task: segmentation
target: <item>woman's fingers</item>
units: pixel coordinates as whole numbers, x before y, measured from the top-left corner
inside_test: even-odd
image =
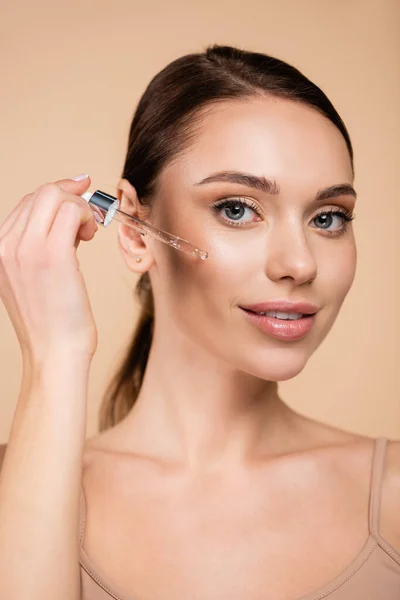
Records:
[[[81,225],[85,226],[88,222],[94,232],[96,230],[93,212],[86,201],[76,194],[81,194],[88,187],[90,179],[79,182],[72,181],[57,183],[51,183],[45,184],[38,189],[33,208],[24,232],[23,240],[29,240],[30,244],[38,240],[42,240],[49,235],[54,220],[63,202],[71,202],[76,204],[80,208],[81,220]],[[70,190],[75,187],[76,192],[75,194]]]

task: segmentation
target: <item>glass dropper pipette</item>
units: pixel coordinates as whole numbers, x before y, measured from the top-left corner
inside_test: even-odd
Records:
[[[81,197],[89,203],[100,209],[104,227],[107,227],[114,219],[127,225],[139,231],[143,235],[148,234],[176,249],[184,252],[193,256],[199,256],[203,261],[208,257],[208,253],[201,250],[186,240],[177,236],[156,228],[146,222],[123,211],[119,210],[120,201],[115,197],[97,189],[94,193],[90,192],[84,193]]]

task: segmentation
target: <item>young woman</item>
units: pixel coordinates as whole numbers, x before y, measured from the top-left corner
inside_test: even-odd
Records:
[[[21,344],[23,367],[21,391],[4,457],[0,483],[0,598],[35,600],[268,600],[391,600],[400,599],[400,441],[359,436],[309,419],[287,406],[279,395],[277,383],[297,376],[330,331],[354,279],[357,258],[352,223],[355,202],[353,152],[347,128],[324,93],[295,68],[273,57],[215,45],[202,53],[182,57],[166,67],[151,82],[140,101],[131,126],[126,161],[118,188],[121,209],[183,238],[209,254],[204,261],[119,224],[119,243],[127,268],[140,275],[138,287],[143,309],[128,355],[107,392],[102,408],[99,434],[85,441],[86,400],[89,369],[97,344],[96,329],[76,255],[79,240],[92,240],[97,228],[91,208],[80,196],[89,189],[89,177],[47,183],[22,199],[0,228],[1,295]]]

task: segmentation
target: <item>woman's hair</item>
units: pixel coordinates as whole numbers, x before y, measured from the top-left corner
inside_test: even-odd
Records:
[[[332,122],[343,135],[348,149],[354,175],[353,151],[349,134],[340,116],[322,90],[294,67],[279,59],[260,53],[250,52],[227,46],[213,45],[202,53],[190,54],[173,61],[153,78],[140,100],[130,128],[127,154],[122,174],[136,190],[141,204],[149,205],[156,192],[160,173],[170,162],[186,149],[191,139],[196,133],[196,126],[202,118],[202,109],[218,102],[255,96],[285,98],[313,107]],[[126,355],[106,390],[100,411],[99,426],[101,431],[115,425],[127,415],[137,398],[144,374],[152,341],[154,313],[154,305],[149,276],[145,272],[135,287],[143,308]]]

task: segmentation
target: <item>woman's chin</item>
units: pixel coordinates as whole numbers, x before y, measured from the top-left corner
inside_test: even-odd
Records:
[[[241,368],[244,371],[256,377],[269,381],[284,381],[289,380],[299,375],[306,365],[309,356],[305,357],[303,353],[300,355],[290,357],[280,356],[274,356],[269,358],[265,356],[261,359],[254,359],[253,361],[249,361],[249,357],[242,363]]]

